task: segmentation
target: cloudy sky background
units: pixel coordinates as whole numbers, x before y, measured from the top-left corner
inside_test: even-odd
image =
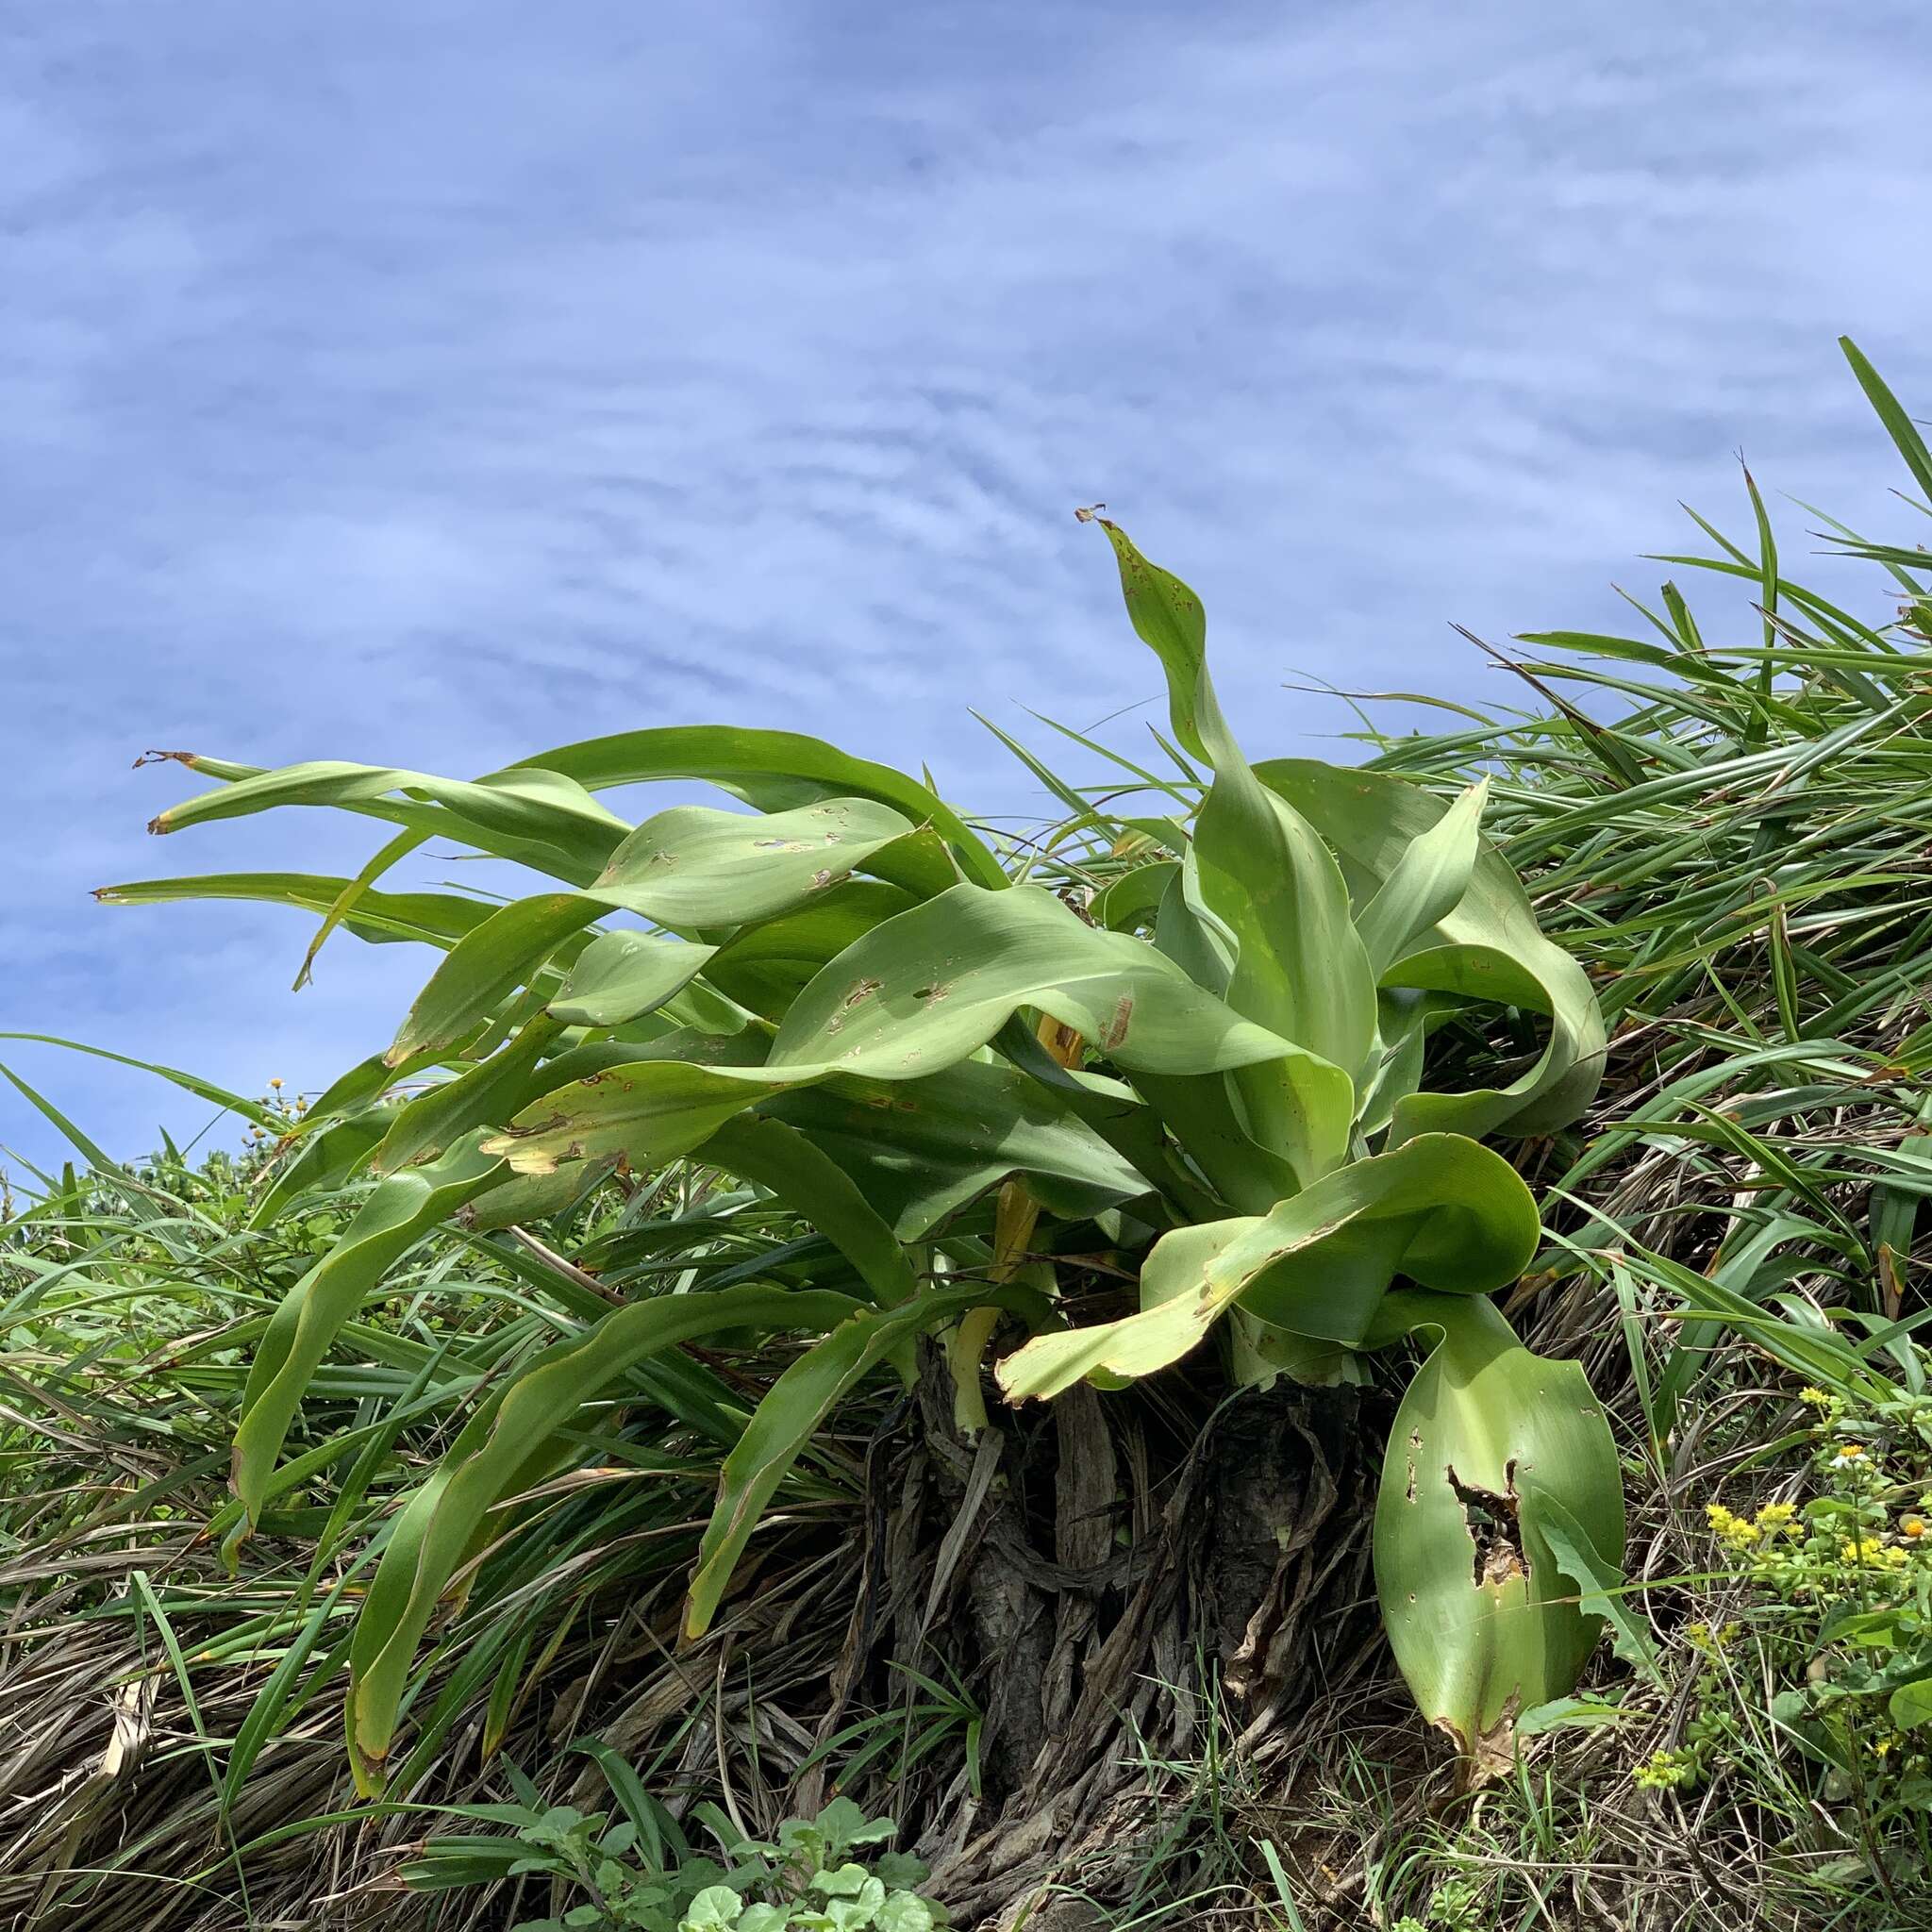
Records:
[[[257,1091],[271,1073],[313,1088],[386,1040],[431,957],[333,941],[308,991],[289,993],[307,922],[244,908],[98,908],[87,889],[124,878],[266,865],[353,871],[375,831],[311,811],[147,840],[148,816],[197,787],[179,767],[128,768],[151,745],[269,763],[332,756],[475,774],[543,745],[629,725],[725,719],[801,729],[918,768],[979,808],[1029,809],[1036,787],[966,715],[975,706],[1041,742],[1022,701],[1082,724],[1156,695],[1156,669],[1125,630],[1103,544],[1068,513],[1096,497],[1205,593],[1223,690],[1252,751],[1305,750],[1349,723],[1341,707],[1282,690],[1300,675],[1497,702],[1501,682],[1449,628],[1625,627],[1609,584],[1652,591],[1662,573],[1633,555],[1683,543],[1678,497],[1739,525],[1737,465],[1876,532],[1917,533],[1885,489],[1900,478],[1833,345],[1852,332],[1911,403],[1932,410],[1920,15],[1902,6],[1532,8],[1390,3],[885,6],[879,0],[575,4],[64,5],[0,28],[0,1026],[55,1031]],[[201,1127],[208,1109],[153,1080],[35,1046],[3,1057],[121,1155]],[[7,1088],[0,1142],[58,1159],[53,1133]],[[392,884],[448,876],[425,852]]]

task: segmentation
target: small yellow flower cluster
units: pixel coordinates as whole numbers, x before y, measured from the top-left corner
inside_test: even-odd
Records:
[[[1740,1517],[1720,1504],[1707,1504],[1706,1512],[1709,1526],[1722,1542],[1732,1549],[1742,1549],[1782,1534],[1794,1537],[1802,1534],[1802,1527],[1796,1520],[1796,1507],[1787,1502],[1763,1505],[1753,1518]]]
[[[1847,1539],[1841,1542],[1840,1552],[1842,1561],[1874,1568],[1895,1570],[1903,1567],[1908,1559],[1907,1550],[1899,1545],[1886,1543],[1875,1536],[1862,1536],[1857,1539]]]
[[[1736,1548],[1745,1547],[1757,1541],[1760,1533],[1754,1522],[1735,1514],[1723,1505],[1713,1503],[1707,1506],[1707,1519],[1713,1533],[1726,1545]]]
[[[1813,1407],[1824,1407],[1829,1405],[1832,1399],[1825,1391],[1814,1386],[1808,1386],[1800,1391],[1799,1400]]]

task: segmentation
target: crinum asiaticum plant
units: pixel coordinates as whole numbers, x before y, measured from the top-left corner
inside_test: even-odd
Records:
[[[1529,1355],[1486,1296],[1524,1271],[1540,1235],[1530,1192],[1482,1136],[1546,1134],[1576,1118],[1598,1084],[1604,1032],[1583,973],[1540,933],[1521,883],[1481,838],[1482,785],[1450,803],[1388,776],[1294,759],[1249,765],[1216,703],[1195,595],[1108,525],[1134,628],[1164,663],[1174,737],[1211,774],[1190,823],[1137,821],[1148,855],[1083,906],[1030,883],[924,783],[795,734],[717,727],[647,729],[572,744],[472,782],[332,762],[265,771],[189,758],[224,784],[157,819],[159,832],[286,804],[341,806],[399,828],[356,880],[255,874],[109,889],[113,901],[222,894],[305,905],[370,939],[422,939],[447,950],[386,1053],[351,1071],[313,1108],[283,1191],[370,1162],[384,1178],[341,1241],[291,1291],[260,1340],[241,1407],[232,1480],[249,1524],[289,1477],[284,1438],[333,1340],[400,1254],[446,1216],[498,1228],[552,1211],[617,1162],[644,1171],[687,1156],[773,1192],[840,1251],[838,1280],[791,1289],[756,1282],[634,1301],[525,1359],[494,1386],[393,1524],[354,1633],[347,1727],[359,1777],[379,1781],[418,1644],[440,1600],[495,1534],[494,1509],[583,1455],[581,1411],[683,1341],[760,1328],[819,1337],[774,1382],[730,1451],[689,1594],[689,1631],[707,1628],[766,1502],[840,1397],[881,1360],[908,1370],[918,1335],[947,1331],[964,1421],[983,1416],[979,1357],[1003,1309],[1030,1332],[993,1372],[1009,1402],[1154,1374],[1219,1334],[1238,1379],[1357,1377],[1362,1354],[1419,1335],[1430,1347],[1393,1427],[1374,1530],[1379,1591],[1396,1656],[1424,1710],[1475,1760],[1506,1749],[1514,1712],[1568,1691],[1600,1628],[1578,1606],[1621,1562],[1624,1515],[1612,1440],[1578,1368]],[[1503,1084],[1450,1093],[1423,1087],[1429,1032],[1445,1016],[1483,1003],[1536,1018],[1542,1046]],[[1054,1227],[1097,1219],[1118,1247],[1141,1251],[1138,1311],[1073,1329],[1056,1312],[1050,1263]],[[431,836],[536,870],[556,887],[496,908],[454,893],[383,893],[375,881]],[[595,794],[656,779],[708,780],[750,810],[678,806],[631,826]],[[397,1105],[397,1083],[441,1067],[452,1077]]]

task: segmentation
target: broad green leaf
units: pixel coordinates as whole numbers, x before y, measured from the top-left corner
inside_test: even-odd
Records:
[[[353,1765],[365,1792],[378,1786],[415,1650],[442,1594],[497,1504],[550,1474],[573,1445],[558,1437],[587,1405],[639,1361],[697,1337],[737,1329],[834,1329],[854,1307],[850,1298],[825,1291],[741,1287],[697,1294],[662,1296],[617,1309],[582,1335],[540,1354],[466,1424],[436,1471],[413,1494],[395,1522],[357,1624],[351,1650],[346,1720]]]
[[[406,1103],[397,1112],[372,1163],[378,1174],[389,1174],[439,1154],[463,1135],[480,1127],[497,1125],[549,1084],[550,1076],[538,1071],[543,1055],[555,1046],[563,1029],[558,1022],[540,1014],[524,1025],[508,1044],[491,1056]]]
[[[1199,1345],[1224,1312],[1240,1303],[1263,1322],[1318,1341],[1356,1347],[1369,1336],[1395,1274],[1455,1295],[1482,1293],[1513,1280],[1534,1255],[1540,1222],[1524,1183],[1501,1157],[1460,1136],[1427,1136],[1334,1172],[1265,1214],[1178,1228],[1158,1241],[1141,1268],[1141,1312],[1110,1324],[1032,1339],[997,1367],[996,1378],[1010,1399],[1053,1396],[1085,1376],[1116,1385],[1168,1366]]]
[[[1406,1292],[1388,1298],[1381,1332],[1433,1331],[1441,1338],[1406,1393],[1392,1426],[1377,1500],[1374,1545],[1378,1592],[1395,1657],[1424,1716],[1457,1740],[1472,1782],[1507,1768],[1514,1758],[1512,1725],[1517,1713],[1569,1694],[1601,1633],[1601,1618],[1585,1614],[1538,1517],[1539,1498],[1559,1507],[1574,1552],[1588,1546],[1593,1569],[1620,1564],[1624,1547],[1623,1483],[1609,1427],[1579,1365],[1532,1356],[1487,1300]]]
[[[632,931],[615,931],[595,937],[575,961],[559,993],[548,1003],[550,1015],[567,1025],[615,1026],[659,1008],[708,964],[718,948]]]
[[[762,1101],[758,1111],[797,1127],[852,1175],[904,1241],[923,1240],[958,1208],[1015,1174],[1024,1174],[1030,1191],[1055,1211],[1075,1219],[1149,1192],[1154,1186],[1049,1091],[1003,1063],[969,1059],[912,1082],[837,1078]]]
[[[1393,1142],[1425,1131],[1472,1134],[1548,1132],[1569,1124],[1594,1094],[1601,1077],[1604,1051],[1603,1022],[1592,994],[1587,1006],[1566,997],[1565,975],[1540,973],[1511,953],[1482,944],[1461,943],[1409,954],[1383,974],[1384,987],[1514,1007],[1550,1019],[1552,1032],[1541,1055],[1527,1071],[1507,1086],[1449,1092],[1416,1091],[1395,1103],[1389,1136]]]
[[[1035,1006],[1079,1033],[1122,1067],[1180,1073],[1217,1071],[1283,1055],[1287,1044],[1201,990],[1153,948],[1130,937],[1089,926],[1050,892],[1021,886],[996,894],[963,884],[877,926],[827,964],[799,996],[779,1027],[767,1065],[773,1074],[800,1078],[831,1072],[903,1080],[947,1067],[985,1044],[1019,1007]]]
[[[460,1226],[479,1234],[542,1222],[570,1210],[616,1167],[614,1156],[600,1161],[578,1161],[546,1174],[512,1174],[484,1190],[456,1212],[455,1220]]]
[[[919,1283],[905,1246],[848,1174],[807,1136],[776,1120],[736,1118],[716,1129],[702,1145],[705,1161],[766,1188],[841,1250],[854,1264],[876,1302],[890,1306],[912,1300]]]
[[[1341,1343],[1316,1340],[1262,1321],[1237,1305],[1226,1316],[1232,1373],[1238,1385],[1244,1387],[1269,1387],[1283,1374],[1301,1386],[1321,1388],[1366,1383],[1372,1376],[1361,1356]]]
[[[910,1891],[891,1892],[875,1913],[874,1923],[877,1932],[932,1932],[936,1923],[930,1906]]]
[[[340,1186],[366,1165],[396,1119],[395,1108],[375,1108],[332,1124],[296,1142],[275,1170],[273,1181],[250,1212],[248,1225],[258,1228],[268,1226],[287,1208],[304,1197]]]
[[[1214,767],[1214,782],[1197,818],[1191,858],[1198,869],[1200,898],[1234,941],[1235,958],[1224,998],[1235,1009],[1301,1050],[1300,1055],[1252,1067],[1235,1078],[1257,1141],[1287,1157],[1305,1185],[1345,1159],[1356,1106],[1355,1082],[1370,1056],[1375,1026],[1374,975],[1354,924],[1342,872],[1312,825],[1256,777],[1222,713],[1205,658],[1205,621],[1199,600],[1179,579],[1145,561],[1119,527],[1102,520],[1121,568],[1123,588],[1136,631],[1158,652],[1167,669],[1174,723],[1184,744]]]
[[[1196,984],[1224,998],[1233,974],[1238,941],[1236,935],[1208,906],[1202,894],[1198,859],[1191,842],[1184,858],[1170,870],[1167,883],[1156,909],[1153,934],[1155,946],[1182,968]]]
[[[752,924],[843,882],[846,868],[908,840],[909,829],[897,813],[864,800],[835,800],[774,817],[678,807],[647,823],[625,841],[592,891],[541,894],[507,905],[460,941],[420,994],[390,1051],[391,1060],[446,1047],[476,1024],[565,942],[608,910],[623,910],[681,928]],[[652,961],[644,935],[608,934],[600,960],[624,960],[648,974]],[[590,1017],[601,1007],[586,1007],[578,1024],[615,1024],[618,1019]],[[609,940],[626,942],[622,955],[608,946]],[[670,984],[657,1005],[679,991]],[[949,867],[932,885],[950,882]]]
[[[1143,1074],[1137,1075],[1136,1088],[1226,1205],[1242,1213],[1266,1214],[1276,1202],[1300,1191],[1305,1177],[1284,1152],[1262,1144],[1250,1130],[1232,1074],[1175,1075]]]
[[[789,912],[739,931],[721,945],[705,970],[707,980],[730,998],[775,1024],[811,977],[834,957],[886,920],[919,903],[912,893],[880,880],[855,878],[832,886]]]
[[[700,1150],[708,1162],[769,1188],[851,1258],[875,1298],[888,1303],[907,1300],[917,1285],[900,1241],[843,1170],[808,1138],[778,1120],[747,1121],[736,1118],[771,1091],[756,1068],[707,1067],[677,1060],[628,1062],[547,1095],[533,1111],[533,1119],[484,1142],[524,1174],[541,1175],[591,1161],[612,1161],[623,1156],[641,1168]]]
[[[880,852],[917,829],[902,813],[871,799],[830,798],[787,811],[766,814],[735,812],[692,806],[672,808],[645,821],[622,841],[596,883],[598,890],[623,888],[634,896],[634,908],[667,925],[686,928],[739,925],[759,922],[839,883]]]
[[[1601,1080],[1605,1047],[1603,1018],[1588,978],[1574,958],[1541,935],[1526,893],[1507,862],[1490,846],[1481,845],[1462,901],[1429,930],[1415,934],[1381,977],[1382,986],[1465,985],[1493,992],[1505,960],[1523,976],[1512,983],[1533,1010],[1550,1016],[1552,1037],[1537,1063],[1506,1088],[1451,1095],[1416,1095],[1396,1109],[1391,1140],[1424,1131],[1549,1133],[1572,1123],[1586,1109]],[[1411,843],[1439,825],[1452,808],[1419,787],[1385,773],[1296,759],[1264,761],[1256,774],[1314,825],[1340,861],[1355,906],[1366,909],[1399,866]],[[1460,971],[1440,957],[1428,967],[1407,965],[1410,958],[1467,950],[1475,957]]]
[[[391,1067],[418,1054],[446,1052],[489,1018],[507,995],[531,981],[537,970],[558,948],[610,908],[607,900],[589,893],[557,891],[518,900],[498,909],[458,942],[419,994],[384,1058]]]
[[[1932,1671],[1924,1674],[1894,1689],[1888,1701],[1888,1711],[1892,1723],[1904,1730],[1932,1724]]]
[[[769,813],[836,797],[864,797],[892,808],[915,824],[929,824],[943,837],[970,879],[994,891],[1008,883],[998,860],[958,814],[929,789],[892,768],[853,757],[819,740],[788,732],[717,725],[658,727],[617,734],[556,748],[522,761],[513,771],[535,766],[568,776],[591,791],[664,779],[695,779],[708,782]]]
[[[1479,824],[1489,791],[1487,778],[1468,790],[1432,826],[1408,841],[1382,884],[1358,915],[1357,923],[1372,969],[1378,978],[1418,939],[1454,912],[1467,895],[1480,846]]]
[[[1194,846],[1204,900],[1233,934],[1238,951],[1225,996],[1231,1007],[1303,1050],[1294,1058],[1245,1071],[1236,1079],[1257,1139],[1283,1151],[1307,1184],[1344,1158],[1356,1108],[1355,1082],[1368,1060],[1375,1031],[1374,978],[1351,919],[1345,885],[1334,858],[1307,822],[1257,782],[1218,724],[1219,713],[1204,676],[1201,715],[1217,758],[1215,782],[1200,814]]]
[[[694,1896],[680,1924],[679,1932],[730,1932],[739,1924],[739,1916],[744,1903],[740,1893],[728,1886],[708,1887]]]
[[[762,1069],[695,1064],[678,1060],[640,1058],[611,1067],[546,1092],[498,1133],[486,1139],[483,1146],[522,1174],[549,1174],[563,1163],[622,1156],[642,1170],[696,1150],[724,1124],[786,1083],[770,1078]]]
[[[1096,923],[1112,930],[1126,932],[1153,925],[1170,886],[1180,871],[1180,861],[1167,859],[1149,863],[1121,876],[1095,895],[1089,909]]]
[[[435,1164],[391,1176],[372,1192],[333,1249],[298,1280],[275,1309],[250,1366],[232,1453],[231,1482],[252,1523],[256,1521],[294,1411],[334,1338],[389,1267],[427,1232],[503,1172],[503,1162],[469,1142],[460,1143]]]

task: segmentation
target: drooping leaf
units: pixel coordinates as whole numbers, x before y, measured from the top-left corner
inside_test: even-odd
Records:
[[[931,790],[891,767],[854,757],[813,738],[792,733],[724,725],[663,726],[617,734],[555,748],[523,761],[514,771],[533,767],[563,774],[591,791],[665,779],[695,779],[711,783],[764,811],[775,812],[834,797],[863,797],[891,807],[914,824],[930,824],[942,836],[969,878],[993,891],[1008,883],[996,857],[953,809]]]
[[[1427,1136],[1342,1168],[1261,1215],[1177,1228],[1158,1241],[1141,1268],[1141,1312],[1112,1323],[1033,1339],[998,1365],[997,1379],[1010,1399],[1054,1396],[1086,1375],[1108,1384],[1144,1376],[1180,1358],[1205,1339],[1222,1314],[1239,1303],[1262,1320],[1301,1336],[1355,1348],[1369,1336],[1396,1273],[1450,1294],[1479,1294],[1514,1279],[1533,1256],[1540,1228],[1535,1206],[1521,1179],[1501,1157],[1460,1136]]]
[[[288,873],[244,873],[137,881],[95,889],[94,896],[101,904],[121,907],[208,900],[225,900],[284,906],[325,916],[343,902],[355,881],[332,876]],[[370,890],[358,894],[340,921],[344,928],[368,942],[420,941],[446,949],[490,916],[491,906],[452,893],[413,892],[396,893]]]
[[[759,1111],[796,1126],[851,1174],[904,1241],[921,1241],[958,1208],[1015,1174],[1025,1174],[1030,1190],[1056,1210],[1074,1219],[1149,1192],[1155,1186],[1050,1091],[1001,1062],[964,1060],[933,1075],[904,1082],[838,1078],[760,1102]]]
[[[560,876],[593,875],[628,827],[575,781],[551,770],[511,769],[464,782],[420,772],[334,761],[312,761],[267,771],[198,795],[158,814],[149,830],[165,835],[199,824],[286,806],[376,808],[376,814],[423,829],[441,826],[500,856],[558,866]]]
[[[1212,1071],[1287,1052],[1285,1044],[1229,1010],[1146,944],[1088,926],[1050,894],[1024,888],[995,894],[963,884],[874,928],[822,969],[786,1014],[763,1066],[676,1066],[663,1059],[612,1067],[576,1087],[550,1091],[488,1143],[521,1172],[545,1172],[563,1160],[623,1153],[640,1167],[694,1150],[722,1124],[769,1093],[839,1074],[904,1082],[952,1066],[985,1044],[1023,1004],[1041,1008],[1128,1066]]]
[[[300,1140],[283,1158],[274,1178],[249,1214],[250,1226],[267,1227],[300,1196],[341,1185],[367,1163],[395,1120],[395,1109],[380,1106],[324,1126],[320,1132]]]
[[[697,1150],[720,1126],[786,1082],[770,1078],[763,1070],[639,1058],[545,1092],[501,1131],[485,1139],[484,1147],[521,1174],[548,1174],[563,1163],[623,1157],[641,1170]]]
[[[477,1128],[495,1125],[524,1105],[552,1078],[539,1071],[543,1056],[555,1046],[564,1028],[555,1020],[539,1015],[523,1025],[508,1044],[452,1078],[408,1101],[396,1113],[373,1163],[377,1173],[387,1174],[438,1155],[462,1136]]]
[[[708,981],[731,999],[775,1024],[804,987],[824,964],[881,923],[918,903],[913,893],[877,879],[855,878],[835,884],[784,914],[739,930],[721,945],[705,969]]]
[[[1433,1331],[1440,1339],[1405,1395],[1392,1426],[1377,1500],[1374,1541],[1378,1593],[1395,1657],[1424,1714],[1456,1740],[1473,1782],[1505,1768],[1513,1760],[1512,1724],[1517,1713],[1568,1694],[1600,1635],[1602,1620],[1585,1612],[1538,1515],[1539,1498],[1559,1508],[1574,1561],[1587,1546],[1593,1571],[1622,1562],[1624,1531],[1620,1470],[1608,1425],[1579,1364],[1544,1359],[1526,1351],[1495,1307],[1481,1298],[1403,1293],[1388,1298],[1381,1332]]]
[[[899,810],[862,797],[824,799],[788,811],[754,815],[690,806],[673,808],[643,822],[616,849],[596,884],[599,890],[625,889],[636,909],[669,926],[693,928],[756,924],[831,887],[917,829]]]
[[[617,1165],[614,1156],[600,1161],[575,1162],[551,1174],[512,1174],[489,1186],[458,1210],[454,1219],[464,1228],[481,1234],[544,1221],[570,1210]]]
[[[392,1067],[417,1054],[446,1052],[494,1013],[505,997],[531,981],[537,969],[561,945],[608,908],[607,902],[590,893],[553,892],[517,900],[500,908],[458,941],[417,997],[384,1058]]]
[[[661,1296],[615,1310],[579,1338],[557,1344],[535,1358],[466,1424],[439,1467],[415,1492],[395,1522],[357,1624],[351,1653],[346,1720],[353,1764],[363,1790],[378,1787],[414,1653],[439,1600],[496,1504],[548,1474],[570,1448],[557,1437],[588,1403],[634,1365],[686,1340],[731,1329],[833,1329],[854,1307],[849,1298],[821,1291],[780,1291],[745,1286],[701,1294]]]
[[[1020,1006],[1037,1007],[1077,1032],[1123,1067],[1190,1073],[1215,1071],[1281,1056],[1287,1044],[1205,992],[1152,948],[1127,936],[1090,927],[1051,893],[1022,886],[995,894],[963,884],[877,926],[828,964],[799,995],[779,1027],[767,1065],[774,1074],[806,1077],[822,1071],[902,1080],[947,1067],[985,1044]]]
[[[560,991],[549,1003],[548,1012],[564,1024],[598,1027],[616,1026],[658,1008],[709,964],[718,948],[632,931],[614,931],[595,937],[575,961]]]
[[[917,1292],[918,1283],[908,1253],[891,1228],[849,1175],[806,1135],[777,1120],[737,1117],[724,1124],[702,1144],[705,1161],[768,1189],[851,1260],[874,1300],[887,1307],[909,1302]]]
[[[708,1630],[748,1540],[774,1491],[840,1399],[872,1368],[910,1337],[934,1329],[975,1306],[1021,1307],[1035,1322],[1047,1319],[1048,1305],[1041,1295],[1018,1286],[975,1287],[934,1292],[889,1309],[857,1309],[808,1352],[792,1362],[771,1387],[723,1467],[718,1499],[702,1542],[687,1607],[686,1634],[694,1639]]]
[[[459,1143],[435,1164],[391,1175],[372,1192],[334,1247],[303,1275],[278,1305],[259,1342],[246,1380],[232,1455],[231,1481],[252,1522],[256,1521],[292,1415],[331,1341],[387,1268],[427,1232],[504,1171],[499,1158],[479,1152],[473,1139]]]

